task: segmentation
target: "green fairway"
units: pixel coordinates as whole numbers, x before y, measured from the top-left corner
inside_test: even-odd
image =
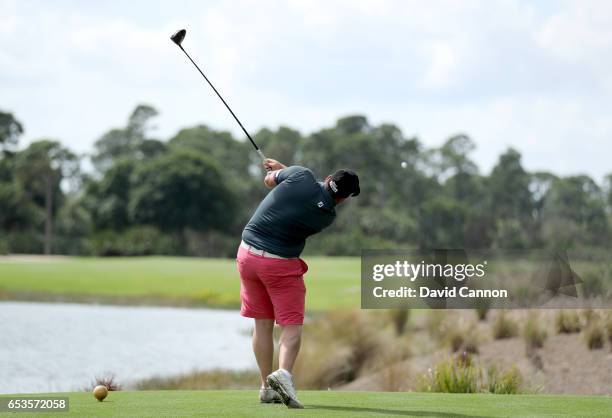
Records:
[[[98,402],[88,393],[50,394],[48,396],[69,396],[70,413],[54,413],[49,416],[97,417],[110,416],[116,417],[141,416],[224,416],[267,417],[272,416],[351,417],[394,416],[451,418],[474,417],[609,417],[612,411],[612,397],[553,396],[537,395],[444,394],[316,391],[302,391],[299,396],[305,404],[305,410],[289,410],[283,405],[259,405],[256,391],[143,391],[139,392],[112,392],[103,403]],[[19,413],[19,417],[36,416],[32,414]]]
[[[0,258],[0,298],[9,299],[96,301],[113,303],[160,303],[174,305],[195,305],[219,307],[239,307],[239,280],[234,259],[208,259],[169,257],[140,257],[136,258],[38,258],[33,260],[25,258]],[[360,264],[358,258],[323,257],[310,257],[305,259],[309,266],[309,271],[305,277],[307,288],[307,309],[317,311],[339,308],[359,308]]]

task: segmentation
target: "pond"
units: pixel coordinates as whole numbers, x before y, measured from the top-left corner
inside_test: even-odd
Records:
[[[120,384],[129,385],[137,380],[154,376],[165,376],[217,368],[239,370],[255,368],[256,364],[250,346],[251,320],[241,317],[237,311],[156,307],[133,307],[54,303],[0,302],[0,393],[25,393],[81,390],[92,383],[95,377],[113,373]]]

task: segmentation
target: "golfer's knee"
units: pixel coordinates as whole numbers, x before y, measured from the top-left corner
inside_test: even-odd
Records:
[[[274,320],[270,319],[256,319],[255,322],[255,328],[256,330],[267,331],[272,331],[274,326]]]
[[[259,335],[263,337],[272,336],[274,325],[274,320],[269,320],[265,319],[263,320],[256,320],[255,323],[254,331],[254,335]]]
[[[280,340],[280,343],[287,347],[292,347],[299,346],[301,342],[301,327],[288,327],[284,329]]]

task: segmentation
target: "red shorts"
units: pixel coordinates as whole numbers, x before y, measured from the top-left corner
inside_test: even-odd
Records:
[[[283,259],[269,258],[254,254],[239,246],[237,257],[237,266],[240,274],[241,286],[241,316],[260,319],[275,319],[278,325],[303,325],[306,289],[304,283],[303,276],[308,270],[307,264],[299,258]]]

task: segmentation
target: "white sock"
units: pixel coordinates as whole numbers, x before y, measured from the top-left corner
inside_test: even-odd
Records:
[[[280,371],[285,374],[290,378],[292,378],[292,374],[288,371],[286,369],[280,368],[279,367],[279,371]]]

